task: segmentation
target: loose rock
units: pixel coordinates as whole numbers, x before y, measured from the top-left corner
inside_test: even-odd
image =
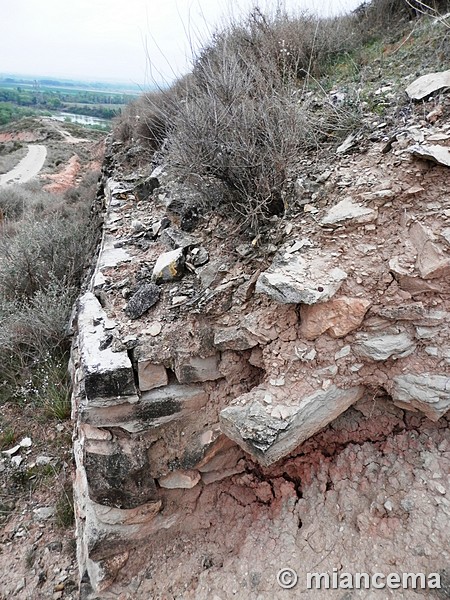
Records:
[[[156,304],[160,296],[160,288],[156,285],[152,283],[144,285],[136,291],[129,300],[127,307],[125,309],[126,314],[132,319],[136,319],[146,313],[150,308]]]

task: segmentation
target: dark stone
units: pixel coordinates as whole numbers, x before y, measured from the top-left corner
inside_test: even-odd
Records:
[[[61,552],[63,547],[61,541],[54,541],[49,543],[48,543],[46,547],[52,552]]]
[[[137,412],[137,417],[139,420],[146,421],[176,414],[181,411],[181,402],[171,398],[164,399],[152,400],[150,403],[142,404]]]
[[[149,177],[139,182],[134,188],[134,192],[139,200],[147,200],[154,190],[160,186],[159,180],[155,177]]]
[[[100,350],[104,350],[110,346],[114,339],[112,334],[107,334],[103,339],[100,344],[99,346]]]
[[[173,227],[168,227],[162,232],[161,237],[161,241],[168,247],[172,249],[183,248],[183,249],[199,245],[199,240],[193,236],[178,229]]]
[[[201,216],[201,212],[200,208],[194,205],[185,205],[182,210],[181,216],[180,227],[185,231],[190,232],[194,230],[197,226]]]
[[[134,380],[134,375],[132,369],[124,367],[124,368],[104,372],[100,371],[85,373],[85,392],[88,399],[101,398],[108,398],[132,395],[136,394],[136,390]]]
[[[130,456],[119,451],[110,455],[103,455],[86,452],[84,463],[88,482],[89,492],[91,499],[100,504],[125,509],[134,508],[143,504],[157,499],[157,491],[155,481],[149,474],[149,467],[147,459],[136,455]]]
[[[192,252],[189,256],[189,262],[193,264],[195,268],[196,267],[200,267],[206,264],[209,260],[209,255],[207,251],[204,247],[199,247],[196,252]]]
[[[144,285],[136,291],[130,299],[126,308],[125,309],[126,314],[132,319],[137,319],[148,311],[152,306],[156,304],[159,299],[160,293],[160,288],[156,285],[152,283]]]

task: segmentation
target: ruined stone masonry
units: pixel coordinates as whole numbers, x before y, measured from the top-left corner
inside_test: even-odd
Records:
[[[290,556],[312,568],[322,555],[368,572],[369,555],[389,573],[396,570],[388,557],[410,555],[409,569],[443,570],[448,565],[448,537],[450,453],[447,414],[450,406],[450,195],[448,169],[410,151],[415,139],[402,135],[385,154],[376,143],[367,156],[339,158],[331,174],[315,185],[322,190],[313,213],[274,225],[273,248],[261,253],[251,243],[235,248],[232,226],[213,214],[190,232],[182,231],[176,201],[179,190],[164,165],[145,182],[111,171],[105,183],[105,216],[101,247],[91,283],[78,302],[72,360],[76,471],[75,492],[78,558],[83,598],[118,598],[278,598],[274,574]],[[435,135],[437,129],[423,124],[423,137]],[[335,552],[332,531],[342,536]],[[375,549],[384,540],[384,552]]]

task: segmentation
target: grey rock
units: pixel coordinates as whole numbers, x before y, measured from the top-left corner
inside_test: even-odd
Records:
[[[242,328],[236,326],[232,326],[216,331],[214,338],[214,345],[220,350],[244,350],[255,347],[259,342],[257,338],[249,332]]]
[[[197,274],[200,279],[201,283],[204,288],[209,288],[218,285],[225,276],[229,270],[229,265],[221,260],[217,259],[210,262],[206,265],[198,269]]]
[[[157,493],[154,480],[149,474],[148,459],[144,453],[125,454],[115,443],[108,443],[108,449],[110,453],[106,453],[104,444],[101,453],[91,452],[87,448],[84,460],[90,499],[101,505],[125,509],[130,509],[156,499]]]
[[[160,237],[161,241],[168,247],[173,249],[182,248],[184,249],[189,247],[198,246],[200,242],[199,239],[179,229],[172,227],[167,227],[162,233]]]
[[[447,375],[440,375],[425,373],[419,375],[409,374],[398,376],[393,378],[393,383],[390,390],[394,404],[404,409],[417,410],[421,411],[431,420],[436,421],[450,409],[450,377]]]
[[[36,520],[46,520],[52,517],[55,513],[55,508],[50,506],[48,507],[43,507],[35,509],[33,511]]]
[[[160,295],[160,288],[153,283],[146,284],[139,288],[131,297],[125,309],[126,314],[133,320],[138,318],[144,314],[153,306],[158,302]]]
[[[391,358],[395,359],[407,357],[414,352],[416,346],[413,339],[404,331],[399,333],[390,333],[373,335],[362,333],[356,335],[357,341],[353,348],[356,354],[376,361],[383,361]]]
[[[375,220],[377,216],[377,211],[373,209],[366,207],[356,203],[350,198],[345,198],[330,209],[325,217],[321,221],[321,225],[326,226],[340,226],[350,222],[361,224],[369,223]]]
[[[286,456],[307,439],[319,431],[362,397],[365,388],[359,386],[344,390],[332,385],[325,391],[321,390],[299,399],[295,405],[277,405],[273,407],[263,402],[267,393],[264,389],[253,390],[236,400],[244,405],[229,406],[220,412],[220,426],[223,433],[238,444],[261,464],[267,466]],[[290,403],[295,398],[289,398]]]
[[[95,408],[86,408],[81,415],[83,422],[98,428],[118,427],[128,432],[133,433],[143,432],[169,422],[182,419],[188,414],[201,409],[207,403],[208,397],[202,387],[194,385],[185,385],[172,384],[143,392],[139,401],[127,402],[125,397],[122,404]]]
[[[14,591],[14,595],[15,595],[22,591],[26,586],[26,581],[24,577],[22,577],[18,582]]]
[[[184,275],[184,265],[185,263],[184,252],[182,248],[178,248],[169,252],[161,254],[158,258],[153,270],[152,279],[155,283],[161,283],[179,280]]]
[[[131,261],[131,255],[127,251],[122,248],[114,246],[114,240],[105,239],[99,258],[98,265],[98,271],[100,271],[104,268],[109,268],[118,266],[120,263],[127,262]]]
[[[296,303],[311,304],[328,300],[336,293],[347,276],[346,272],[330,263],[330,259],[316,253],[315,255],[298,254],[292,255],[278,255],[271,266],[259,276],[256,285],[256,292],[266,294],[274,300],[284,304]]]
[[[209,255],[207,251],[204,247],[199,247],[197,248],[193,248],[190,253],[189,258],[189,262],[191,262],[194,267],[200,267],[206,264],[209,260]]]
[[[336,150],[337,155],[338,154],[344,154],[353,147],[355,143],[356,137],[354,134],[350,134],[344,141]]]
[[[215,355],[204,358],[187,355],[178,355],[175,360],[175,373],[178,381],[183,384],[211,381],[219,379],[223,377],[218,368],[218,355]]]
[[[416,100],[420,100],[446,87],[450,87],[450,70],[446,70],[446,71],[431,73],[421,76],[413,82],[406,88],[406,92],[411,99]]]
[[[413,155],[445,166],[450,167],[450,150],[444,146],[434,145],[417,145],[419,144],[409,147],[409,152]]]
[[[156,177],[151,176],[147,178],[140,181],[134,188],[134,192],[139,200],[147,200],[154,190],[160,186],[159,179]]]

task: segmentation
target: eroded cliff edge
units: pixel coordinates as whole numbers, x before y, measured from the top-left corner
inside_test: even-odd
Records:
[[[277,586],[276,573],[285,565],[301,573],[337,568],[352,572],[441,572],[446,595],[449,539],[450,441],[447,412],[450,407],[450,205],[448,167],[430,160],[430,146],[445,149],[450,137],[448,125],[418,116],[412,118],[386,140],[378,137],[363,152],[337,157],[331,166],[315,158],[304,158],[304,177],[298,184],[301,209],[289,217],[273,219],[273,227],[257,239],[238,237],[235,223],[217,215],[195,213],[202,200],[195,186],[179,183],[167,165],[159,165],[150,175],[122,172],[120,143],[113,141],[105,171],[103,239],[96,268],[88,290],[79,300],[72,360],[77,475],[75,484],[78,554],[83,598],[282,598],[287,594]],[[306,590],[303,574],[292,597],[339,596],[342,592]],[[403,598],[417,597],[414,591],[403,591]],[[354,591],[352,597],[366,597],[364,591]]]

